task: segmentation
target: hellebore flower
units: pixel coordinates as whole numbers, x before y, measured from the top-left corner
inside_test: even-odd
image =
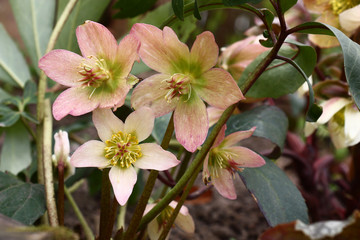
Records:
[[[236,81],[239,80],[242,73],[249,64],[259,55],[268,49],[262,46],[259,42],[259,37],[252,36],[239,41],[238,41],[225,48],[222,48],[222,53],[219,58],[219,66],[228,71],[233,77]]]
[[[52,157],[53,165],[57,168],[60,163],[64,165],[64,178],[66,178],[74,174],[75,173],[75,169],[74,168],[70,163],[70,159],[69,155],[70,151],[70,144],[68,136],[68,133],[65,131],[59,130],[59,132],[55,133],[54,137],[55,141],[54,148],[54,153]]]
[[[353,101],[349,99],[338,97],[334,97],[322,103],[323,110],[322,114],[316,123],[312,123],[306,122],[305,127],[305,136],[310,136],[320,124],[324,124],[328,122],[328,128],[332,142],[337,149],[355,145],[360,142],[360,113]]]
[[[147,229],[148,235],[151,240],[158,240],[162,232],[165,225],[172,214],[178,203],[173,200],[161,213],[148,224]],[[175,220],[175,225],[185,232],[189,234],[194,233],[195,229],[195,225],[193,219],[189,213],[187,206],[182,206]],[[148,204],[145,210],[145,214],[151,210],[156,204]],[[168,239],[170,234],[169,233],[166,239]]]
[[[59,49],[51,51],[39,60],[39,68],[43,70],[47,76],[57,82],[70,88],[61,93],[55,101],[53,105],[53,114],[55,119],[59,120],[68,114],[75,116],[79,116],[92,111],[97,108],[116,108],[122,105],[128,92],[137,81],[137,78],[129,74],[135,60],[139,60],[137,52],[140,42],[132,35],[128,35],[122,39],[118,46],[116,39],[107,28],[100,24],[87,20],[84,24],[79,26],[76,31],[79,47],[83,56],[74,53],[66,50]]]
[[[179,162],[175,156],[171,153],[162,149],[159,145],[152,143],[139,143],[147,138],[151,134],[154,124],[154,116],[151,109],[145,107],[137,110],[130,114],[124,123],[114,115],[110,109],[96,109],[93,113],[93,121],[99,136],[102,141],[92,140],[85,143],[76,150],[71,158],[71,164],[76,167],[91,167],[106,168],[110,167],[109,177],[114,191],[115,196],[120,205],[124,205],[132,193],[133,187],[137,180],[137,175],[134,167],[142,169],[152,169],[161,171],[166,170],[177,165]]]
[[[159,73],[143,80],[133,91],[131,101],[132,107],[136,109],[142,106],[147,106],[153,109],[156,117],[164,115],[174,110],[174,125],[177,140],[190,152],[194,152],[205,140],[208,132],[208,118],[204,101],[213,106],[224,109],[244,98],[238,86],[229,73],[222,69],[212,67],[216,64],[218,56],[218,47],[215,41],[213,34],[209,32],[204,32],[197,36],[191,50],[184,43],[180,42],[174,31],[170,27],[165,27],[163,31],[152,25],[138,23],[133,26],[130,33],[135,35],[139,39],[141,43],[139,54],[144,63]]]
[[[360,13],[360,0],[304,0],[304,4],[306,8],[313,12],[321,14],[316,20],[316,21],[328,24],[337,28],[344,32],[348,36],[354,33],[354,32],[360,25],[359,15]],[[309,40],[320,47],[326,48],[331,47],[338,46],[339,44],[338,40],[335,37],[322,35],[313,35],[309,34]]]
[[[211,181],[218,192],[224,197],[230,199],[235,199],[237,197],[233,181],[234,175],[234,171],[241,171],[243,167],[259,167],[265,164],[264,160],[261,156],[249,149],[241,146],[235,146],[238,142],[251,136],[255,130],[255,126],[247,131],[241,131],[235,132],[225,137],[226,124],[224,125],[211,148],[204,161],[203,172],[203,180],[206,185]]]

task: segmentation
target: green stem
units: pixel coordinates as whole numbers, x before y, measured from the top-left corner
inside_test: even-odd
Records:
[[[25,118],[21,116],[21,120],[25,127],[31,135],[35,141],[36,143],[37,139],[35,132],[33,130],[30,126],[28,122]]]
[[[107,168],[102,171],[102,181],[101,192],[101,196],[100,209],[101,207],[100,214],[100,221],[99,236],[99,240],[108,240],[111,238],[106,236],[109,234],[107,233],[109,221],[111,213],[110,206],[111,208],[111,201],[110,197],[111,193],[111,184],[109,178],[109,168]]]
[[[64,187],[64,192],[78,219],[81,225],[82,226],[87,240],[94,240],[94,235],[91,229],[87,223],[83,215],[72,196],[69,190],[65,185]]]
[[[155,170],[151,170],[143,192],[136,207],[128,228],[125,234],[124,239],[130,240],[133,239],[137,231],[137,229],[142,218],[145,209],[149,199],[159,172]],[[174,130],[173,117],[174,113],[172,115],[167,128],[161,144],[161,147],[166,150],[167,149]]]

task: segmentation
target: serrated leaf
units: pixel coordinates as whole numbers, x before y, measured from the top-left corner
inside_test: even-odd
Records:
[[[284,13],[297,3],[297,0],[279,0],[281,8],[281,11]]]
[[[20,86],[22,89],[24,86],[26,81],[27,81],[31,78],[29,69],[23,56],[16,45],[10,37],[6,31],[2,24],[0,24],[0,81],[4,81],[14,86]]]
[[[256,4],[261,2],[263,0],[223,0],[223,4],[226,6],[234,6],[247,3]]]
[[[5,138],[4,142],[2,146],[0,158],[0,171],[8,171],[15,175],[16,175],[21,171],[29,166],[31,162],[31,154],[30,141],[28,133],[26,129],[22,123],[19,121],[11,127],[4,129],[5,134]]]
[[[305,81],[302,75],[291,65],[289,63],[285,63],[281,60],[274,60],[267,69],[257,80],[247,93],[246,96],[257,98],[268,97],[277,98],[287,94],[295,92]],[[283,46],[280,50],[278,55],[289,58],[296,62],[306,74],[308,76],[310,76],[316,64],[316,52],[312,47],[304,45],[298,44],[297,49],[292,48],[288,46]],[[268,53],[268,51],[258,56],[244,71],[240,78],[238,85],[240,86],[245,82],[247,77],[258,65]]]
[[[38,73],[40,73],[40,69],[37,67],[39,59],[44,55],[47,47],[50,36],[52,32],[54,22],[55,6],[56,0],[29,0],[25,1],[21,0],[12,0],[10,2],[15,18],[20,34],[25,45],[33,65]]]
[[[172,7],[175,14],[179,19],[183,21],[184,19],[184,0],[172,0]]]
[[[63,30],[61,32],[56,44],[55,48],[62,49],[66,49],[70,51],[76,52],[80,52],[79,50],[75,33],[76,28],[87,20],[97,21],[102,15],[104,11],[109,4],[111,0],[100,0],[102,1],[94,0],[80,0],[76,5],[73,10],[64,26]],[[57,10],[57,16],[60,16],[65,7],[69,0],[59,0]]]
[[[119,0],[114,4],[114,8],[119,9],[121,11],[117,13],[113,16],[116,18],[132,18],[144,13],[147,11],[155,4],[156,0]]]
[[[281,223],[289,222],[298,219],[306,223],[309,223],[308,210],[305,201],[299,191],[296,187],[281,169],[276,166],[273,162],[265,157],[263,157],[266,162],[264,166],[257,168],[247,168],[242,172],[238,172],[241,178],[247,188],[252,194],[270,226],[275,226]]]
[[[45,194],[44,186],[39,184],[34,184],[21,182],[11,175],[0,172],[0,213],[12,218],[22,223],[29,225],[33,224],[38,218],[44,214],[46,209]]]

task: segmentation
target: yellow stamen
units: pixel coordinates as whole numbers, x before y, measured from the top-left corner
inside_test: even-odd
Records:
[[[331,7],[334,14],[337,15],[338,15],[344,11],[348,9],[352,8],[357,5],[360,4],[360,0],[330,0]]]

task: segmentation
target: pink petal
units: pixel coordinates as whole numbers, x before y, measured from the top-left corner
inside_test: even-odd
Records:
[[[326,123],[327,122],[339,111],[348,104],[352,102],[351,101],[347,99],[339,97],[335,97],[322,103],[321,105],[323,108],[323,112],[319,119],[318,118],[317,123],[322,124]]]
[[[225,151],[228,151],[234,154],[236,156],[233,156],[232,161],[237,164],[239,168],[246,167],[259,167],[263,166],[266,162],[265,161],[260,155],[249,149],[244,147],[239,146],[235,146],[235,147],[224,148]]]
[[[83,77],[79,73],[80,68],[79,68],[81,64],[85,59],[77,54],[66,50],[59,49],[51,51],[40,59],[39,62],[38,67],[45,72],[46,75],[53,80],[63,85],[70,87],[81,85],[77,82]]]
[[[133,35],[126,35],[120,42],[117,51],[117,59],[116,63],[118,68],[123,72],[124,72],[126,76],[129,74],[132,68],[134,61],[140,61],[138,54],[138,53],[140,46],[140,41]]]
[[[195,66],[199,69],[196,70],[200,73],[201,73],[208,70],[213,67],[216,63],[218,58],[219,50],[219,49],[215,41],[214,35],[210,32],[206,31],[197,36],[195,41],[191,49],[191,67]]]
[[[174,113],[174,125],[175,129],[176,137],[179,143],[183,145],[185,149],[191,152],[195,152],[198,146],[199,146],[205,141],[208,131],[208,121],[206,107],[202,100],[193,92],[190,99],[185,102],[182,100],[179,101]]]
[[[235,145],[242,140],[247,138],[251,137],[254,132],[256,128],[257,127],[254,127],[249,130],[245,131],[241,131],[235,132],[226,136],[223,142],[222,146],[233,146]]]
[[[175,155],[170,152],[163,149],[158,145],[153,143],[145,143],[139,145],[143,154],[142,157],[137,160],[134,164],[134,166],[143,169],[151,169],[161,171],[166,170],[175,166],[179,164],[181,162],[177,160],[177,159]]]
[[[117,86],[114,92],[109,92],[109,89],[107,88],[100,87],[96,89],[92,97],[92,99],[99,102],[99,108],[115,108],[115,109],[123,105],[127,94],[132,87],[131,85],[127,85],[126,82],[126,78],[120,78],[122,79],[118,79],[115,81],[119,81]]]
[[[208,168],[209,154],[207,154],[204,160],[203,166],[203,170],[202,174],[203,180],[207,180],[207,179],[210,175],[209,169]],[[207,184],[205,181],[204,182]]]
[[[165,89],[167,85],[164,80],[168,79],[172,76],[165,74],[155,74],[146,79],[139,83],[132,93],[131,100],[131,104],[134,109],[137,109],[143,106],[148,107],[152,109],[156,117],[164,115],[174,110],[177,103],[177,99],[173,99],[169,104],[165,98],[165,94],[169,91]]]
[[[108,163],[110,162],[105,158],[104,153],[104,148],[107,146],[102,142],[94,140],[92,140],[87,142],[82,145],[75,151],[71,157],[70,161],[73,166],[76,167],[93,167],[104,168],[109,166]]]
[[[113,188],[114,194],[117,200],[121,206],[125,205],[131,194],[133,190],[133,188],[137,180],[137,175],[135,169],[132,167],[126,168],[122,168],[114,166],[115,167],[112,167],[109,173],[109,178]]]
[[[139,53],[141,58],[144,62],[148,66],[158,72],[172,74],[176,72],[176,65],[178,65],[185,62],[187,65],[189,58],[189,51],[186,45],[180,42],[177,37],[170,28],[165,28],[164,32],[154,26],[146,24],[140,23],[136,23],[132,28],[130,33],[135,35],[141,42],[141,45]]]
[[[214,107],[209,106],[208,108],[207,106],[207,110],[209,121],[209,127],[210,127],[216,124],[219,119],[224,111],[224,109],[222,109]]]
[[[154,125],[154,121],[155,119],[153,111],[150,108],[146,107],[142,107],[137,110],[133,112],[129,115],[125,121],[124,131],[127,133],[132,133],[136,135],[140,143],[142,141],[149,137],[153,129]]]
[[[89,98],[91,93],[89,88],[76,87],[74,88],[70,88],[61,93],[54,102],[52,112],[53,110],[53,115],[56,120],[60,120],[64,117],[69,114],[75,116],[82,115],[92,111],[99,106],[99,102]]]
[[[213,148],[217,147],[224,139],[225,137],[225,133],[227,126],[226,128],[226,124],[224,124],[221,129],[216,138],[214,141],[213,146]]]
[[[237,197],[233,181],[233,176],[228,170],[224,169],[221,169],[217,172],[219,172],[219,176],[217,177],[212,176],[212,182],[217,191],[224,197],[233,200],[237,198]]]
[[[100,58],[111,60],[115,60],[116,55],[117,51],[117,41],[108,29],[102,25],[98,23],[88,20],[83,24],[76,28],[76,34],[79,46],[79,47],[84,57],[94,56]]]
[[[209,104],[218,108],[224,109],[237,102],[243,99],[245,99],[238,86],[230,74],[224,70],[218,68],[214,68],[202,74],[202,79],[196,79],[192,85],[196,91],[203,100]]]
[[[113,112],[109,109],[95,109],[93,112],[92,119],[95,126],[97,130],[98,135],[103,142],[104,142],[110,139],[114,133],[118,133],[120,131],[124,131],[124,124],[120,119],[115,116]]]

